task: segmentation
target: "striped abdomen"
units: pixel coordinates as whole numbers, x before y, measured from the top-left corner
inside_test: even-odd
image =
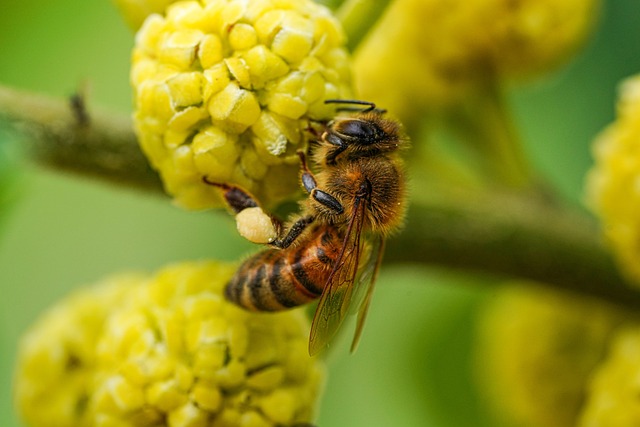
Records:
[[[260,252],[246,260],[226,286],[225,294],[228,299],[246,309],[257,311],[277,311],[304,304],[319,298],[338,255],[342,242],[340,235],[333,227],[316,227],[304,241],[285,249],[270,249]]]

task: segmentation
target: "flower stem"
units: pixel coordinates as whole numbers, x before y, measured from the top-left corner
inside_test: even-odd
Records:
[[[640,309],[640,291],[630,285],[620,273],[610,253],[603,244],[594,221],[581,212],[564,207],[557,203],[549,203],[528,193],[506,194],[468,194],[424,197],[410,207],[405,232],[389,240],[385,257],[386,262],[416,263],[497,276],[532,280],[557,289],[595,297],[632,309]]]
[[[513,195],[483,192],[439,192],[421,191],[422,196],[410,209],[405,232],[389,241],[385,258],[386,262],[432,265],[474,273],[481,272],[499,277],[514,277],[535,280],[552,287],[593,296],[631,308],[640,308],[640,290],[628,286],[616,267],[609,253],[600,241],[594,222],[583,213],[570,210],[558,203],[550,204],[531,193],[523,192]],[[162,185],[157,175],[149,166],[138,146],[128,117],[89,111],[86,115],[78,114],[78,106],[70,108],[69,100],[57,100],[0,86],[0,125],[7,123],[18,132],[33,150],[29,151],[38,162],[61,169],[104,178],[111,181],[161,193]]]
[[[341,22],[347,35],[347,46],[352,53],[378,20],[386,8],[390,0],[345,0],[336,11],[336,15]]]
[[[40,95],[16,90],[0,85],[0,125],[5,122],[18,132],[27,144],[30,155],[42,164],[67,171],[75,172],[100,178],[113,182],[147,189],[162,190],[160,179],[148,164],[146,159],[138,147],[129,117],[97,111],[88,111],[82,98],[75,96],[65,100],[54,99]]]

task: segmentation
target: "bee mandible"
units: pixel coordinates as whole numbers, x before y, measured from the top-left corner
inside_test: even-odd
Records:
[[[385,111],[377,109],[374,103],[352,100],[328,100],[324,102],[359,106],[341,108],[351,113],[346,116],[340,116],[327,123],[312,147],[313,172],[307,165],[306,155],[301,152],[301,183],[308,196],[302,203],[301,211],[284,227],[278,219],[272,218],[279,236],[267,244],[272,246],[246,259],[226,286],[225,293],[227,299],[246,309],[256,311],[278,311],[301,305],[319,298],[310,333],[309,351],[313,356],[329,344],[352,307],[357,310],[358,316],[351,351],[355,350],[360,338],[383,252],[385,239],[402,225],[406,204],[405,174],[400,152],[409,144],[398,122],[385,117]],[[234,185],[210,182],[205,176],[204,181],[221,188],[226,201],[235,213],[260,204],[248,192]]]

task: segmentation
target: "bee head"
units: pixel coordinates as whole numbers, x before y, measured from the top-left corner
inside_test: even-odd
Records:
[[[398,149],[403,140],[398,122],[383,117],[380,111],[374,110],[369,112],[359,113],[353,116],[337,118],[329,123],[321,138],[321,145],[323,142],[327,150],[325,161],[330,164],[337,161],[338,156],[349,159],[381,155]]]

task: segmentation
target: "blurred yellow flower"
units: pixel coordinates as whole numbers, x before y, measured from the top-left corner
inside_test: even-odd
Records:
[[[409,125],[427,110],[437,110],[456,104],[473,89],[493,78],[509,78],[540,73],[565,62],[585,40],[597,15],[599,0],[571,0],[567,1],[537,0],[395,0],[357,51],[354,60],[355,85],[360,97],[376,102],[395,113]]]
[[[105,322],[111,311],[125,299],[130,288],[137,285],[141,278],[134,276],[119,276],[104,281],[92,288],[77,292],[55,306],[41,317],[24,336],[21,341],[15,380],[15,397],[18,408],[28,426],[89,426],[93,425],[86,412],[93,386],[93,376],[96,369],[96,345],[101,336]]]
[[[590,383],[588,398],[579,423],[579,427],[627,427],[640,425],[640,402],[637,398],[640,394],[640,343],[640,329],[633,327],[621,331],[616,335],[606,360],[597,370]]]
[[[617,119],[596,140],[593,147],[595,165],[589,173],[586,184],[586,197],[588,203],[601,220],[605,236],[612,246],[623,269],[636,283],[640,284],[640,75],[627,80],[621,85],[617,111]]]
[[[592,372],[603,357],[612,330],[621,322],[621,316],[600,302],[587,300],[522,283],[517,283],[501,289],[480,318],[477,369],[481,389],[487,392],[489,401],[500,417],[519,426],[565,427],[575,425],[586,394],[586,384]]]
[[[16,379],[16,400],[25,419],[30,426],[209,426],[224,427],[276,426],[312,421],[324,376],[323,365],[307,355],[308,321],[301,310],[271,314],[247,312],[226,301],[222,295],[224,286],[236,267],[213,262],[178,264],[164,269],[154,276],[111,280],[101,287],[89,289],[55,307],[29,332],[21,348]]]
[[[135,125],[140,143],[151,163],[160,173],[166,189],[182,207],[194,209],[224,206],[218,190],[201,181],[205,176],[211,181],[235,183],[249,191],[268,207],[295,195],[299,188],[298,178],[299,160],[295,151],[306,148],[309,120],[328,120],[335,114],[334,107],[323,103],[325,99],[349,97],[350,65],[343,32],[338,22],[326,8],[309,0],[203,0],[177,2],[169,6],[165,15],[150,15],[137,34],[131,73],[135,99]]]

